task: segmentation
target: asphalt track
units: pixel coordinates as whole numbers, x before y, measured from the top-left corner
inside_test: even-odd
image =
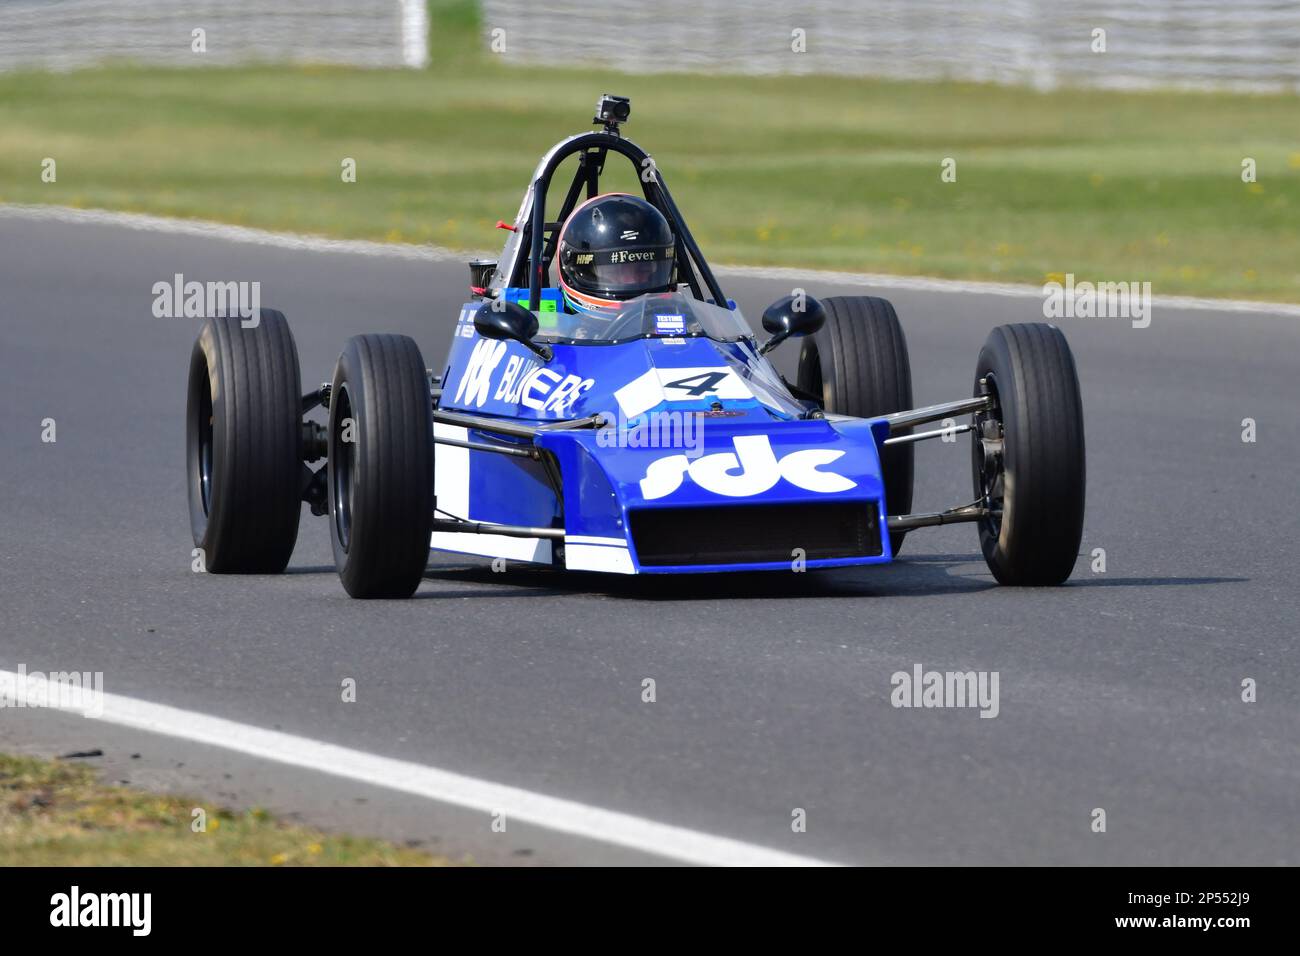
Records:
[[[306,514],[290,574],[247,578],[192,574],[183,471],[185,373],[196,322],[152,317],[152,283],[172,278],[261,281],[263,302],[284,309],[296,331],[306,387],[327,379],[346,336],[369,330],[412,334],[431,365],[441,361],[467,281],[464,265],[305,250],[0,215],[0,669],[103,671],[111,693],[240,721],[818,859],[854,863],[1300,864],[1300,618],[1295,545],[1300,527],[1300,319],[1293,315],[1159,307],[1146,330],[1119,319],[1061,319],[1077,357],[1085,398],[1089,470],[1083,555],[1068,586],[1042,591],[997,588],[966,525],[914,533],[897,565],[831,573],[642,581],[513,569],[494,574],[485,562],[435,555],[415,600],[355,603],[339,587],[323,522]],[[100,747],[108,774],[150,786],[194,790],[489,861],[648,862],[654,857],[523,826],[494,834],[489,816],[323,774],[49,711],[0,709],[0,749],[56,753]],[[1036,298],[880,289],[895,301],[909,337],[918,404],[967,396],[978,347],[993,324],[1042,318]],[[924,669],[998,671],[1001,709],[994,720],[970,710],[892,708],[891,674]],[[927,443],[918,454],[917,510],[963,503],[969,491],[967,444]],[[723,281],[751,319],[792,283],[748,276]],[[357,702],[340,702],[340,681],[357,680]],[[817,296],[864,291],[806,282]],[[57,420],[57,442],[41,442],[44,418]],[[1094,807],[1106,810],[1106,833],[1091,832]],[[1241,701],[1243,679],[1257,681],[1257,702]],[[807,832],[791,832],[794,808],[806,810]],[[645,677],[656,680],[657,702],[640,699]],[[1256,419],[1257,441],[1241,441],[1245,417]],[[1105,548],[1106,571],[1091,570],[1094,548]]]

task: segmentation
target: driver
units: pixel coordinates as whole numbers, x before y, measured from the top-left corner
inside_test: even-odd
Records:
[[[588,200],[575,209],[561,229],[558,252],[559,282],[567,309],[577,317],[572,338],[600,338],[610,322],[618,316],[626,301],[648,293],[674,290],[675,242],[671,228],[663,214],[646,200],[624,193],[606,193]]]

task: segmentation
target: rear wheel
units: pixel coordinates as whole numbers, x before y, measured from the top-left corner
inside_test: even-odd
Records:
[[[804,337],[798,363],[797,385],[799,389],[822,399],[824,410],[866,419],[913,408],[910,365],[904,333],[892,304],[883,298],[857,296],[820,299],[826,313],[825,325],[813,336]],[[887,512],[892,515],[907,514],[912,508],[914,453],[911,443],[884,448],[881,458]],[[901,546],[904,532],[890,533],[895,554]]]
[[[986,392],[995,400],[992,409],[975,415],[973,438],[974,489],[976,496],[993,514],[979,523],[980,542],[987,564],[1000,584],[1029,586],[1058,585],[1072,573],[1081,540],[1085,499],[1085,452],[1081,395],[1074,360],[1063,333],[1045,322],[1000,326],[991,332],[978,358],[975,394]]]
[[[188,383],[187,420],[187,484],[194,543],[202,552],[206,570],[219,573],[278,573],[284,570],[294,550],[301,511],[302,423],[300,372],[295,343],[283,313],[262,308],[257,326],[245,327],[237,316],[207,319],[193,348]]]
[[[347,593],[356,598],[406,598],[416,591],[426,566],[430,544],[434,498],[432,407],[428,376],[417,344],[405,335],[360,335],[348,340],[338,362],[331,389],[328,440],[328,479],[333,551],[340,578]]]

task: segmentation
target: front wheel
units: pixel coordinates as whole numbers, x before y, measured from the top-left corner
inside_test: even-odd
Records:
[[[294,551],[301,509],[302,462],[302,401],[298,354],[288,323],[282,312],[262,308],[258,322],[250,327],[237,317],[210,317],[204,324],[192,351],[188,381],[187,422],[187,487],[194,545],[202,551],[206,570],[216,573],[281,573]]]
[[[910,364],[905,337],[895,310],[887,299],[865,296],[822,298],[827,321],[819,332],[803,339],[798,364],[797,383],[798,389],[818,397],[826,411],[868,419],[913,408]],[[913,494],[914,445],[905,443],[884,448],[880,457],[887,509],[890,515],[908,514],[911,510]],[[905,532],[890,532],[894,554],[900,550]]]
[[[339,359],[331,387],[328,438],[328,479],[332,545],[337,569],[346,592],[354,598],[404,598],[412,596],[422,577],[429,551],[434,503],[432,404],[428,376],[417,344],[405,335],[373,334],[350,338]]]
[[[1030,586],[1057,585],[1065,581],[1073,570],[1081,540],[1085,499],[1085,451],[1081,393],[1072,353],[1062,331],[1044,322],[1000,326],[991,332],[978,358],[974,394],[987,394],[994,400],[990,410],[975,415],[973,435],[974,494],[991,515],[978,524],[982,549],[989,568],[1000,584]]]

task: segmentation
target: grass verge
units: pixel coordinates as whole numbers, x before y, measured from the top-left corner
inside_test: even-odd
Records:
[[[100,783],[93,768],[81,765],[0,754],[0,859],[8,866],[260,866],[408,866],[449,865],[446,859],[371,839],[326,833],[281,822],[259,809],[236,813],[204,801],[162,795]],[[195,833],[196,810],[203,810],[206,829]]]
[[[510,66],[494,55],[473,53],[476,28],[466,5],[457,0],[434,19],[432,68],[426,71],[368,71],[328,68],[153,69],[113,67],[63,74],[28,73],[0,75],[0,201],[101,207],[337,236],[432,243],[459,248],[496,248],[502,239],[491,224],[512,217],[536,160],[557,139],[585,128],[598,92],[631,94],[635,108],[627,132],[654,155],[707,255],[717,261],[1039,283],[1072,271],[1080,280],[1151,280],[1154,292],[1299,301],[1300,98],[1284,95],[1033,90],[967,84],[897,82],[826,76],[623,75],[600,69]],[[342,162],[356,160],[357,182],[343,183]],[[57,182],[42,182],[44,159],[55,159]],[[940,179],[944,159],[956,160],[956,182]],[[1242,182],[1242,162],[1255,161],[1257,182]]]

